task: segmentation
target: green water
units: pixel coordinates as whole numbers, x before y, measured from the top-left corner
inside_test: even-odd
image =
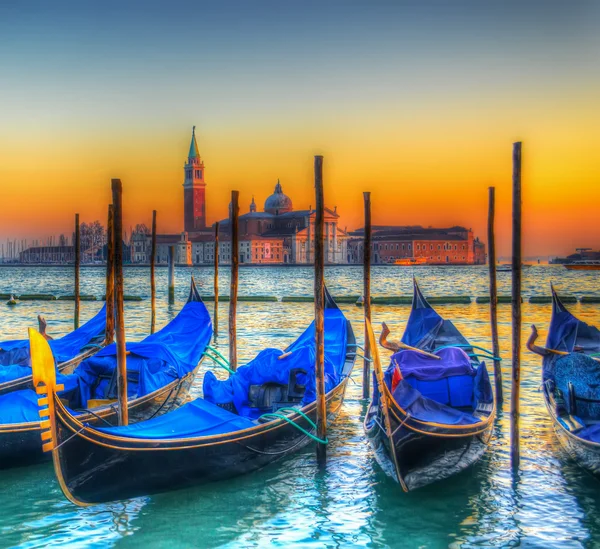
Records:
[[[508,449],[508,401],[500,412],[489,451],[477,465],[454,478],[406,495],[380,471],[363,436],[362,422],[367,404],[361,400],[362,361],[357,363],[342,412],[329,434],[328,461],[324,472],[315,467],[314,446],[254,474],[207,486],[89,508],[77,508],[64,499],[49,465],[0,472],[0,546],[44,547],[51,544],[75,547],[269,547],[446,547],[600,547],[600,483],[574,465],[562,451],[555,438],[541,399],[538,358],[524,351],[522,391],[522,465],[517,474],[511,474]],[[312,320],[312,303],[239,303],[238,327],[240,363],[249,359],[265,346],[284,347]],[[425,295],[486,295],[488,274],[485,268],[422,267],[414,268],[373,268],[373,295],[410,294],[412,273],[417,275]],[[66,333],[72,327],[72,302],[24,302],[11,310],[0,305],[0,338],[22,337],[40,311],[47,316],[52,334]],[[273,295],[310,295],[313,287],[310,268],[241,269],[240,294]],[[563,267],[537,266],[524,271],[523,295],[549,295],[550,280],[565,294],[600,295],[598,272],[568,272]],[[72,293],[71,269],[27,269],[5,268],[0,269],[0,291]],[[436,306],[441,314],[452,319],[472,342],[491,347],[486,304]],[[162,326],[180,309],[187,294],[189,273],[196,275],[203,293],[210,293],[213,278],[211,269],[177,269],[177,305],[166,305],[166,270],[159,270],[158,325]],[[362,272],[357,268],[328,268],[327,281],[333,294],[360,294]],[[125,304],[129,339],[146,336],[149,326],[149,300]],[[373,306],[374,323],[386,322],[394,332],[401,333],[409,311],[409,306]],[[498,312],[506,395],[509,391],[510,306],[501,304]],[[523,338],[527,336],[530,324],[535,321],[544,339],[549,318],[549,305],[524,304]],[[126,269],[126,293],[149,296],[148,270]],[[103,294],[103,270],[83,268],[81,293]],[[572,305],[570,309],[581,319],[600,325],[600,305]],[[362,309],[347,304],[342,307],[362,339]],[[95,314],[101,303],[81,303],[84,320]],[[500,294],[509,294],[510,274],[499,274]],[[223,334],[226,327],[228,304],[221,304],[219,315]],[[224,335],[217,339],[217,347],[226,352],[227,341]],[[203,375],[200,371],[193,392],[198,395]],[[220,286],[227,294],[228,284],[225,272]]]

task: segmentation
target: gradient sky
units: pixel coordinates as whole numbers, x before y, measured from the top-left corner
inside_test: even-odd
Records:
[[[600,2],[365,1],[323,2],[306,1],[136,2],[5,1],[0,3],[0,240],[72,232],[73,213],[80,212],[83,221],[105,218],[112,177],[121,177],[124,187],[125,227],[150,220],[152,208],[158,210],[160,232],[180,232],[183,224],[183,165],[194,123],[206,171],[209,222],[225,217],[231,189],[240,189],[241,211],[246,212],[253,193],[260,208],[278,179],[298,209],[314,203],[313,154],[324,154],[326,203],[338,206],[342,225],[352,229],[362,224],[362,191],[371,190],[376,224],[465,225],[485,239],[488,185],[496,185],[499,254],[510,254],[511,142],[523,140],[524,255],[566,254],[581,246],[600,248],[600,107]]]

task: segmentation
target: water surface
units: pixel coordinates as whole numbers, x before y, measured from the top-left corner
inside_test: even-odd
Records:
[[[477,465],[458,476],[406,495],[381,472],[363,436],[362,423],[367,404],[361,399],[362,361],[357,362],[343,410],[329,434],[328,461],[324,472],[316,467],[313,446],[259,472],[225,482],[106,505],[78,508],[65,501],[49,465],[0,472],[0,546],[44,547],[53,544],[74,547],[263,547],[269,545],[285,547],[505,547],[594,547],[600,545],[600,483],[575,466],[562,451],[555,438],[541,399],[538,357],[524,351],[522,367],[522,463],[517,475],[510,472],[508,400],[500,412],[489,451]],[[312,303],[238,303],[238,346],[241,364],[266,346],[285,348],[313,318]],[[373,295],[409,295],[413,273],[417,276],[425,295],[484,295],[488,292],[486,267],[436,267],[402,268],[374,267],[373,272]],[[60,335],[72,329],[72,302],[23,302],[12,310],[0,304],[0,339],[23,337],[40,311],[48,317],[50,333]],[[312,270],[300,268],[249,268],[240,270],[240,295],[311,295]],[[600,295],[598,273],[569,271],[559,266],[534,266],[524,272],[523,295],[549,295],[549,282],[554,282],[562,294]],[[72,294],[71,268],[0,268],[0,292]],[[144,297],[143,302],[126,302],[127,335],[132,341],[147,335],[150,326],[148,269],[126,268],[126,293]],[[182,306],[187,296],[189,275],[195,274],[202,294],[212,293],[211,268],[177,269],[177,302],[173,307],[166,303],[166,269],[158,269],[158,326],[166,324]],[[491,347],[487,305],[436,306],[441,315],[451,319],[476,344]],[[361,268],[327,268],[326,278],[333,295],[357,295],[361,293]],[[505,394],[509,394],[510,352],[510,306],[499,305],[499,324]],[[398,335],[405,326],[409,306],[373,306],[374,323],[385,321]],[[527,337],[530,323],[536,323],[544,339],[551,306],[523,304],[523,338]],[[82,268],[82,293],[101,296],[105,290],[103,269]],[[600,325],[600,306],[575,304],[569,307],[579,318]],[[362,309],[346,304],[342,308],[362,341]],[[226,355],[226,323],[228,306],[225,302],[219,311],[222,333],[215,344]],[[82,319],[88,319],[100,308],[101,302],[83,302]],[[510,293],[510,274],[499,274],[499,294]],[[223,268],[222,294],[228,294],[227,268]],[[192,391],[199,394],[204,371],[200,372]]]

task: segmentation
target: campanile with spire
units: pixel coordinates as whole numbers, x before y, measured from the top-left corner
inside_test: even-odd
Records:
[[[184,166],[184,231],[191,233],[202,230],[206,228],[206,213],[205,190],[206,184],[204,178],[204,164],[200,157],[197,144],[194,125],[193,129],[190,147],[187,161]]]

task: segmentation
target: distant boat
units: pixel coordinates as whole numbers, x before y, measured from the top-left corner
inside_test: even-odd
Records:
[[[566,269],[571,270],[600,270],[600,260],[579,260],[581,261],[576,261],[572,263],[564,265]]]
[[[418,257],[416,258],[412,257],[410,258],[402,258],[398,259],[393,263],[396,265],[407,266],[424,265],[428,264],[426,258],[422,257]]]

